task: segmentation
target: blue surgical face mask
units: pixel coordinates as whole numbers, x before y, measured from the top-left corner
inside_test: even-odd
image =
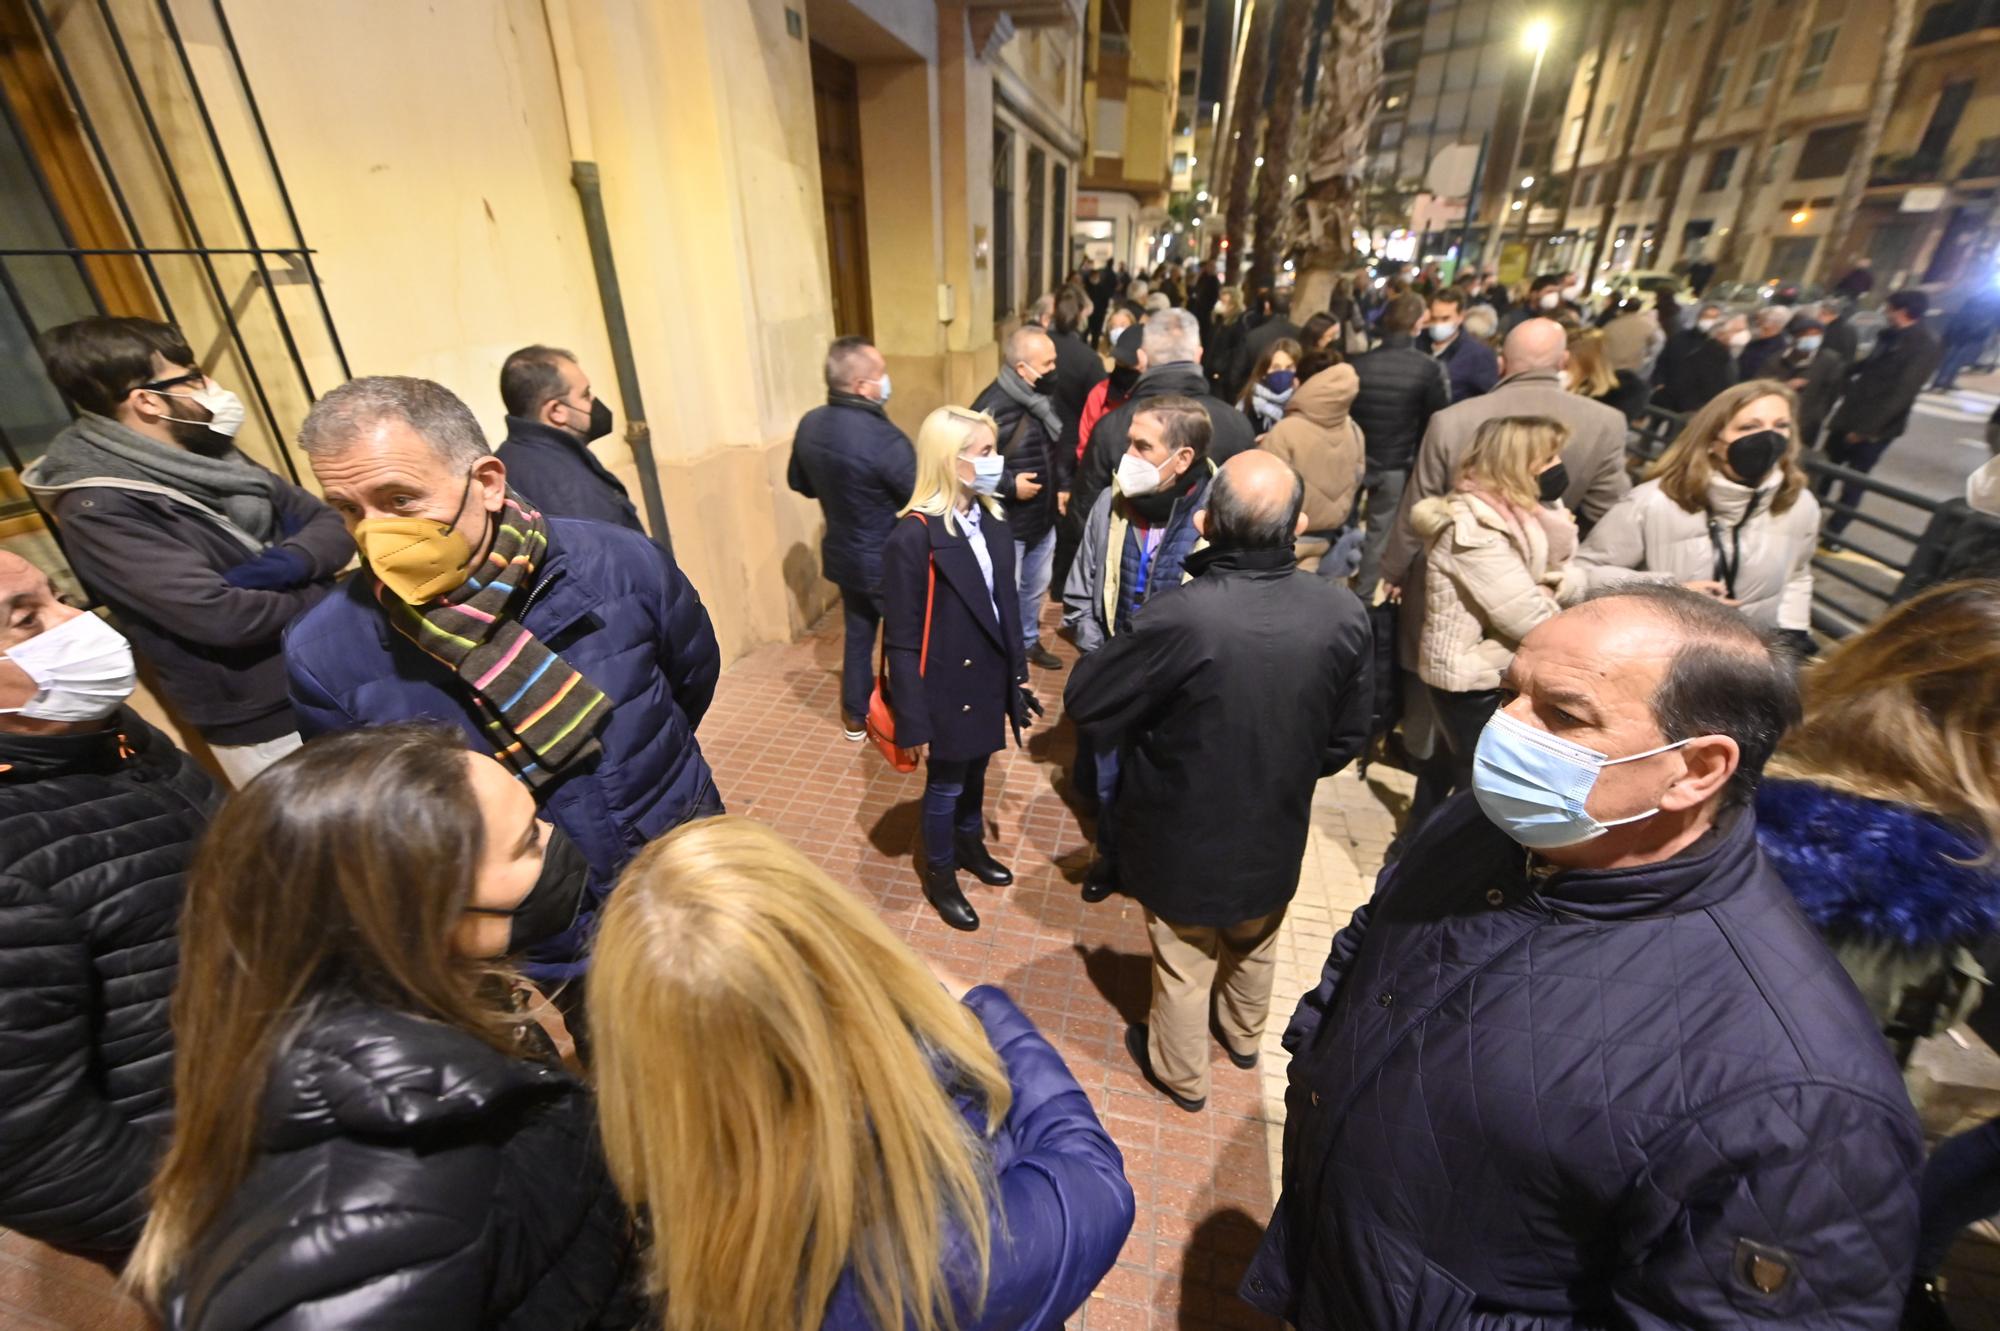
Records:
[[[1264,385],[1273,393],[1285,393],[1294,386],[1296,379],[1296,372],[1292,370],[1272,370],[1265,376]]]
[[[1809,354],[1816,352],[1823,343],[1823,337],[1816,335],[1807,335],[1799,338],[1796,343],[1797,350]]]
[[[974,472],[972,487],[977,494],[992,495],[998,492],[1005,466],[1005,458],[997,452],[967,459],[972,465]]]
[[[1585,810],[1601,768],[1643,759],[1681,747],[1688,739],[1617,759],[1525,724],[1504,712],[1496,712],[1483,730],[1476,749],[1472,782],[1477,802],[1488,818],[1520,844],[1536,850],[1562,848],[1592,840],[1612,827],[1640,821],[1658,813],[1658,807],[1624,818],[1602,823]]]
[[[879,380],[881,392],[878,402],[884,405],[890,400],[892,392],[891,377],[886,370]]]

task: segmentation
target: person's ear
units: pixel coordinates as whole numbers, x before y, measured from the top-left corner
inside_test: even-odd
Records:
[[[479,459],[472,468],[473,487],[483,508],[490,513],[498,512],[502,508],[506,495],[506,469],[504,463],[496,456],[490,454]]]
[[[1558,371],[1569,368],[1571,361],[1571,356],[1566,348],[1558,364]]]
[[[558,408],[564,405],[561,398],[550,398],[544,402],[538,410],[537,417],[540,423],[555,428],[562,428],[555,418]]]
[[[1197,510],[1193,515],[1192,522],[1198,535],[1203,539],[1207,539],[1209,534],[1208,529],[1208,512],[1205,508]]]
[[[1683,763],[1683,772],[1660,797],[1659,806],[1664,811],[1681,811],[1700,807],[1721,793],[1737,770],[1740,763],[1740,752],[1735,739],[1721,735],[1708,735],[1693,739],[1679,750]]]
[[[1295,524],[1295,536],[1303,537],[1307,531],[1308,521],[1306,513],[1302,507]]]

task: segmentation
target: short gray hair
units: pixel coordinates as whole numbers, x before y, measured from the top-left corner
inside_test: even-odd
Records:
[[[873,349],[873,343],[866,337],[850,335],[838,338],[831,343],[825,362],[824,373],[826,385],[830,391],[851,392],[857,380],[861,378],[869,367],[867,352]]]
[[[1168,363],[1199,361],[1201,351],[1199,324],[1193,315],[1184,309],[1172,308],[1149,314],[1145,320],[1142,344],[1150,367]]]
[[[1304,498],[1304,481],[1296,469],[1291,469],[1292,484],[1288,502],[1281,509],[1259,503],[1237,492],[1229,467],[1219,469],[1211,487],[1207,502],[1207,537],[1211,544],[1246,550],[1289,548],[1294,545]]]
[[[1781,326],[1789,322],[1793,314],[1792,307],[1774,304],[1758,311],[1757,319],[1760,326]]]
[[[1045,326],[1051,322],[1055,312],[1056,298],[1053,293],[1046,293],[1036,298],[1031,307],[1027,318],[1034,323]]]
[[[1037,339],[1048,342],[1053,346],[1053,340],[1048,331],[1038,324],[1024,323],[1010,333],[1005,344],[1005,352],[1008,364],[1012,365],[1026,359],[1031,343]]]
[[[341,453],[383,420],[401,421],[422,438],[440,459],[458,470],[467,470],[491,452],[476,418],[464,402],[440,383],[411,376],[366,376],[340,385],[315,402],[301,427],[298,442],[311,459]]]

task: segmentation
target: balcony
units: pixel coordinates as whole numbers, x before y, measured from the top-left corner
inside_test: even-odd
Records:
[[[1869,187],[1914,185],[1937,180],[1943,173],[1942,155],[1922,152],[1902,155],[1883,154],[1874,159],[1868,182]]]
[[[1922,47],[1986,29],[2000,29],[2000,0],[1944,0],[1924,11],[1912,43],[1912,47]]]

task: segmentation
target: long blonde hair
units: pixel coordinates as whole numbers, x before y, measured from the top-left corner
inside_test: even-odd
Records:
[[[1891,608],[1869,627],[1842,641],[1802,676],[1804,722],[1786,738],[1770,765],[1772,773],[1805,779],[1862,797],[1904,804],[1960,822],[1984,840],[1989,864],[2000,850],[2000,579],[1947,583]]]
[[[206,833],[192,868],[181,922],[179,973],[172,1002],[175,1112],[171,1142],[152,1187],[150,1216],[124,1275],[129,1287],[155,1306],[247,1175],[256,1157],[260,1111],[276,1051],[322,1002],[350,998],[395,1008],[461,1029],[506,1053],[518,1052],[504,988],[490,988],[496,966],[455,956],[449,938],[470,897],[486,834],[458,731],[395,725],[321,737],[274,765],[227,800]]]
[[[1618,379],[1605,354],[1604,333],[1595,329],[1573,331],[1568,335],[1569,367],[1572,381],[1569,391],[1592,398],[1599,398],[1618,388]]]
[[[1460,463],[1456,479],[1460,487],[1497,496],[1515,505],[1522,513],[1531,513],[1541,504],[1537,468],[1565,446],[1571,434],[1567,426],[1550,417],[1521,416],[1490,419],[1479,426]]]
[[[1707,509],[1709,483],[1717,468],[1711,456],[1712,446],[1734,417],[1751,403],[1772,396],[1781,397],[1796,413],[1797,397],[1787,385],[1776,380],[1760,379],[1737,384],[1721,392],[1691,418],[1682,432],[1646,472],[1646,479],[1659,481],[1661,491],[1689,513],[1700,513]],[[1770,511],[1779,515],[1794,506],[1807,481],[1798,459],[1801,447],[1795,415],[1788,446],[1779,463],[1783,477],[1773,496]]]
[[[990,414],[948,404],[932,411],[921,425],[915,445],[916,479],[912,495],[897,517],[915,513],[941,518],[948,532],[958,531],[958,500],[964,487],[956,469],[959,456],[970,446],[975,432],[983,428],[993,434],[997,448],[999,441],[998,424]],[[975,496],[996,518],[1002,515],[1001,505],[993,496]]]
[[[918,957],[866,906],[768,828],[738,816],[687,824],[646,848],[625,872],[603,917],[588,982],[603,1142],[612,1176],[629,1205],[649,1210],[655,1231],[649,1270],[654,1293],[664,1296],[668,1331],[814,1331],[843,1272],[852,1267],[875,1326],[936,1331],[957,1325],[945,1254],[951,1221],[969,1236],[982,1301],[991,1256],[987,1207],[995,1191],[989,1150],[951,1098],[962,1092],[981,1104],[990,1135],[1012,1104],[1006,1072],[974,1014],[947,994]]]

